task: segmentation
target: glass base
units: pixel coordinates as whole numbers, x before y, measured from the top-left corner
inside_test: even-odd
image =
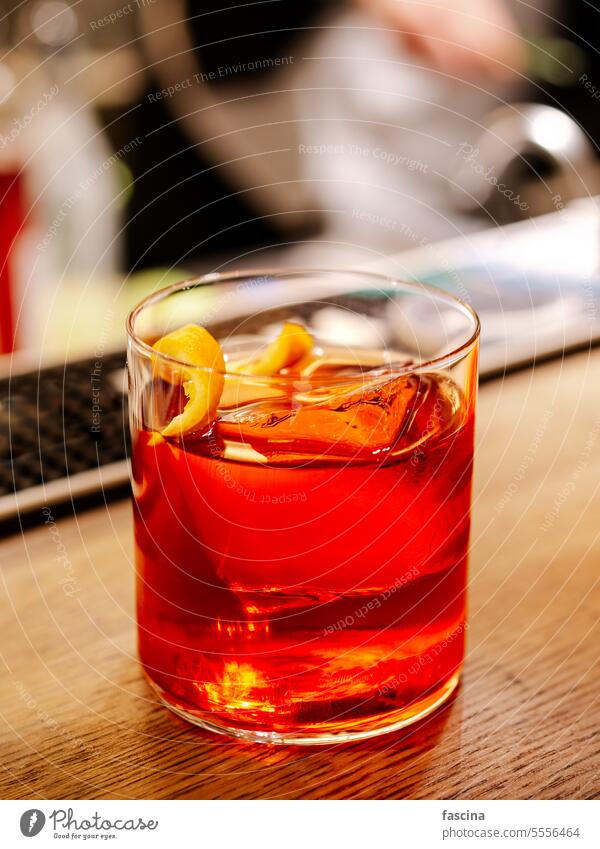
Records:
[[[447,701],[458,685],[460,678],[460,669],[439,688],[422,699],[406,707],[391,711],[389,713],[345,723],[346,728],[335,728],[333,723],[316,724],[308,727],[300,727],[293,731],[263,731],[229,725],[201,711],[196,711],[188,706],[184,706],[161,688],[146,674],[148,681],[162,703],[180,717],[208,731],[236,738],[248,742],[287,745],[328,745],[367,739],[399,730],[420,720],[429,715]]]

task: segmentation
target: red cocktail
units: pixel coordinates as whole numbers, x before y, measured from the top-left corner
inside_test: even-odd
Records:
[[[188,388],[193,365],[166,347],[131,349],[134,495],[140,657],[150,681],[168,706],[200,725],[251,739],[281,742],[321,742],[375,734],[413,721],[444,701],[456,686],[464,654],[466,574],[469,528],[476,357],[476,321],[466,308],[424,291],[472,322],[466,348],[449,364],[417,361],[407,345],[375,350],[322,343],[313,332],[302,348],[277,353],[285,344],[277,336],[265,355],[262,337],[238,320],[222,339],[227,359],[213,410],[203,417],[197,412],[200,389]],[[297,332],[301,335],[312,328],[324,300],[314,300]],[[207,367],[201,380],[213,379]],[[189,417],[195,392],[195,414]]]

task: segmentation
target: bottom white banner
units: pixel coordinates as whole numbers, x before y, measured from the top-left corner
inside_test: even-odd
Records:
[[[14,847],[32,841],[31,846],[57,845],[62,841],[130,846],[167,846],[180,839],[184,847],[197,844],[237,849],[319,849],[331,846],[353,849],[382,846],[386,849],[453,847],[547,847],[577,849],[600,846],[600,802],[587,801],[228,801],[193,800],[189,801],[58,800],[0,801],[1,846]]]

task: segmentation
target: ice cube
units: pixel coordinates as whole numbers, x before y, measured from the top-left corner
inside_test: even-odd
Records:
[[[342,388],[337,383],[313,388],[310,383],[298,383],[299,390],[285,403],[274,404],[267,402],[253,404],[237,411],[219,424],[224,436],[234,438],[236,433],[266,456],[281,453],[306,453],[332,457],[346,457],[361,454],[372,456],[393,449],[411,422],[429,386],[428,382],[414,374],[392,377],[387,373],[372,375],[362,383],[354,381]]]
[[[417,398],[420,381],[418,377],[413,375],[391,378],[387,375],[375,382],[370,381],[364,386],[355,386],[347,392],[334,392],[325,388],[315,390],[315,403],[310,402],[310,393],[303,393],[303,404],[289,421],[289,427],[296,438],[318,443],[324,441],[337,453],[364,451],[371,453],[392,448],[410,419],[413,405]],[[324,392],[328,393],[327,398],[322,397]]]

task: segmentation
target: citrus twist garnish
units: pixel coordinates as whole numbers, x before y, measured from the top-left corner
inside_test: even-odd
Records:
[[[207,330],[197,325],[189,324],[169,333],[154,343],[153,348],[158,352],[174,358],[181,363],[172,363],[157,358],[155,365],[155,374],[172,383],[180,383],[188,400],[182,412],[174,417],[161,432],[163,436],[184,436],[209,424],[215,417],[220,398],[223,390],[225,365],[221,347]]]
[[[291,368],[313,350],[313,341],[311,336],[303,326],[294,322],[286,322],[277,338],[269,344],[264,354],[256,359],[248,361],[240,365],[239,370],[244,373],[259,376],[274,376],[284,369]]]

